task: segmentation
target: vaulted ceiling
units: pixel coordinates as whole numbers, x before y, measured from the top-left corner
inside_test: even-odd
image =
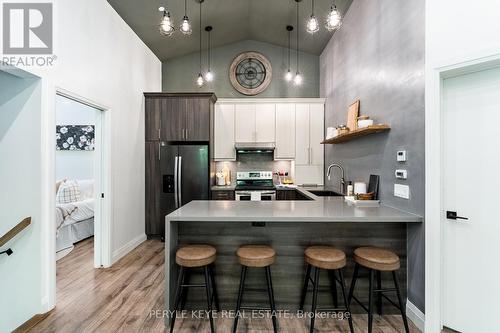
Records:
[[[215,47],[244,40],[255,40],[287,47],[287,36],[286,25],[296,26],[296,2],[292,0],[205,0],[202,5],[202,27],[209,25],[213,26],[212,37],[212,46]],[[184,0],[107,0],[135,32],[162,61],[194,52],[199,49],[199,3],[195,0],[187,0],[188,14],[193,27],[193,32],[191,36],[185,36],[177,30],[184,13]],[[324,27],[324,21],[331,5],[333,0],[315,0],[315,14],[321,22],[321,30],[313,35],[308,34],[305,30],[306,20],[311,14],[311,0],[303,0],[299,5],[299,16],[300,50],[309,53],[319,55],[332,36],[332,32],[328,32]],[[158,6],[165,6],[171,14],[177,31],[170,37],[162,36],[158,31],[158,25],[162,15],[158,10]],[[343,15],[348,9],[352,0],[334,0],[335,3]],[[203,47],[206,48],[206,40],[207,34],[203,29]],[[292,36],[292,48],[295,44],[295,29]]]

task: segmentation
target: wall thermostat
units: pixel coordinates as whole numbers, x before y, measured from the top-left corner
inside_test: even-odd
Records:
[[[400,162],[404,162],[408,159],[407,158],[406,150],[400,150],[402,151],[397,151],[397,161]]]
[[[407,179],[407,170],[396,170],[395,173],[395,177],[398,179]]]

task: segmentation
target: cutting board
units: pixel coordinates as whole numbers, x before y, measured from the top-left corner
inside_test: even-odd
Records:
[[[357,129],[357,118],[359,115],[360,101],[358,100],[349,106],[348,111],[347,127],[348,127],[350,131],[353,131]]]

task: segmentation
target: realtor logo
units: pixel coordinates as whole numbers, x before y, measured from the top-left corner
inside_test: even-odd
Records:
[[[53,50],[53,3],[3,3],[3,50],[4,54],[52,54]]]

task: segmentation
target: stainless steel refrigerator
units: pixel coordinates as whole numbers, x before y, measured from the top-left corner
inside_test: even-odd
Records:
[[[162,185],[161,208],[163,217],[168,214],[193,200],[209,200],[209,168],[208,145],[170,145],[162,142],[160,154],[160,160],[162,180]],[[161,225],[161,235],[165,235],[164,222]]]

